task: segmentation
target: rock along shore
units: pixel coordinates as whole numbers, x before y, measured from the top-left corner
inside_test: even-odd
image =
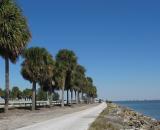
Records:
[[[107,103],[107,107],[99,116],[92,125],[91,125],[89,130],[160,130],[160,121],[158,121],[150,117],[144,116],[144,115],[134,111],[129,108],[117,105],[118,104],[111,103]]]
[[[109,111],[107,116],[107,120],[110,121],[113,126],[118,127],[119,127],[120,130],[160,130],[160,121],[158,121],[150,117],[144,116],[144,115],[134,111],[135,110],[132,110],[126,107],[120,106],[116,104],[110,103],[108,103],[108,109]]]

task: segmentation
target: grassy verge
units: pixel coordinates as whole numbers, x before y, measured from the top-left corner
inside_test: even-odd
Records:
[[[107,118],[106,120],[108,114],[113,110],[113,106],[110,104],[108,104],[108,107],[101,113],[97,119],[93,122],[88,130],[118,130],[115,128],[114,127],[108,120],[107,122]]]

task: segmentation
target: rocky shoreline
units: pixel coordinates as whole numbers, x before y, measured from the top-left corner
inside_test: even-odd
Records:
[[[157,120],[150,117],[144,116],[144,115],[134,111],[129,108],[117,105],[118,104],[111,103],[107,103],[108,107],[104,110],[94,123],[92,124],[90,129],[88,130],[160,130],[160,121],[157,121]]]

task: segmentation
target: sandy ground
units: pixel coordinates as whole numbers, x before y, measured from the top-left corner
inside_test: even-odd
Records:
[[[88,130],[88,129],[90,125],[102,111],[105,107],[106,109],[106,103],[103,103],[99,105],[94,107],[88,108],[88,109],[77,112],[71,113],[73,114],[68,114],[55,118],[39,123],[37,123],[33,125],[26,127],[18,129],[16,130]]]
[[[36,112],[31,112],[30,110],[18,109],[10,110],[8,114],[8,115],[3,114],[5,113],[0,113],[0,130],[15,130],[23,127],[28,126],[49,120],[55,118],[76,112],[77,112],[91,108],[92,108],[98,105],[99,104],[91,104],[89,105],[76,105],[72,107],[66,107],[62,109],[63,108],[58,107],[54,107],[49,109],[50,108],[42,108],[39,110],[34,111]]]

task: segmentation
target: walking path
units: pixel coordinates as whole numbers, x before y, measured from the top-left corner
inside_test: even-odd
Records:
[[[82,111],[76,112],[71,114],[67,114],[63,116],[59,117],[46,121],[29,126],[18,129],[16,130],[87,130],[89,126],[103,110],[106,106],[106,103],[103,103],[99,105]]]

